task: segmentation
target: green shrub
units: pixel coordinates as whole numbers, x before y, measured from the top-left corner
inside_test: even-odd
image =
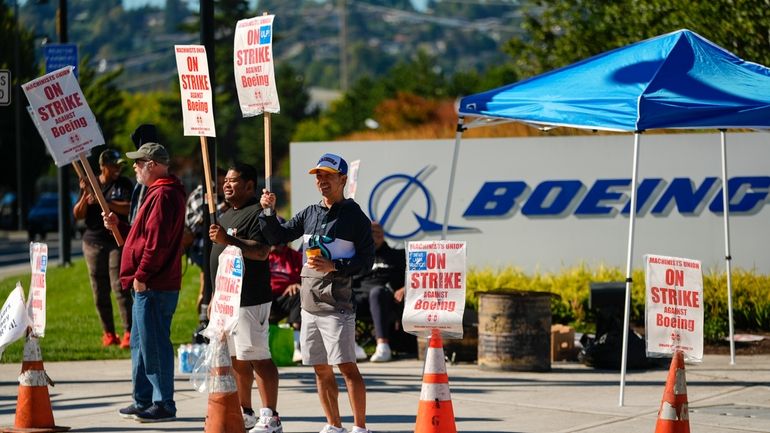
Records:
[[[589,310],[590,282],[625,281],[625,270],[601,266],[594,269],[581,265],[553,273],[536,272],[528,274],[516,267],[471,269],[468,276],[466,299],[469,308],[478,308],[478,292],[502,289],[548,292],[555,294],[551,305],[554,323],[566,323],[583,332],[593,332],[594,318]],[[734,328],[750,331],[770,331],[770,276],[736,268],[732,274]],[[704,339],[714,342],[728,334],[728,314],[726,274],[712,270],[704,273]],[[631,321],[639,326],[644,324],[645,283],[643,270],[638,269],[633,272],[631,308]]]

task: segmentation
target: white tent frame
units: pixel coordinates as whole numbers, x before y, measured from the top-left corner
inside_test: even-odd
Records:
[[[627,248],[623,341],[621,363],[619,400],[619,407],[624,406],[624,397],[625,379],[627,367],[627,353],[629,334],[631,297],[634,233],[636,215],[638,180],[638,162],[640,142],[642,131],[634,131],[631,196]],[[723,216],[725,251],[725,261],[727,280],[727,291],[730,355],[730,365],[735,365],[735,346],[733,320],[731,263],[729,217],[729,196],[727,174],[726,129],[719,129],[721,138],[721,161],[722,183]],[[448,233],[448,225],[454,181],[455,180],[459,150],[463,132],[471,127],[490,126],[513,122],[522,122],[515,119],[486,116],[474,116],[472,121],[464,126],[465,118],[461,113],[458,117],[455,139],[442,231],[442,240],[446,240]],[[539,129],[547,130],[551,127],[531,125]]]

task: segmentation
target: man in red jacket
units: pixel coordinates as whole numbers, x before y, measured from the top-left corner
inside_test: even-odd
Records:
[[[131,337],[133,404],[119,410],[121,417],[135,419],[140,422],[157,422],[175,420],[176,408],[173,397],[174,363],[174,353],[170,337],[170,327],[181,287],[181,259],[186,195],[180,180],[169,173],[170,156],[163,146],[157,143],[145,143],[137,151],[126,153],[127,157],[134,160],[133,168],[136,174],[137,182],[148,187],[145,197],[130,228],[124,221],[119,221],[113,213],[104,216],[105,226],[109,229],[117,225],[126,238],[122,253],[120,279],[124,290],[133,289],[134,298]]]

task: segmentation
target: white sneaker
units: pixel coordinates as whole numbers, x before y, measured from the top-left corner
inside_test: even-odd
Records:
[[[281,421],[279,416],[274,414],[272,410],[268,408],[262,408],[260,411],[260,416],[254,427],[248,433],[283,433]]]
[[[353,427],[350,433],[372,433],[371,430],[357,426],[353,426]]]
[[[373,362],[388,362],[392,360],[392,353],[389,344],[378,344],[376,348],[375,353],[371,356],[370,361]]]
[[[359,345],[356,342],[355,346],[355,350],[356,360],[363,360],[367,359],[367,355],[363,347]]]
[[[343,427],[336,427],[332,425],[327,424],[319,433],[348,433],[348,430]]]
[[[250,414],[244,412],[242,415],[244,423],[244,426],[246,430],[250,429],[255,426],[257,422],[257,417],[253,414],[254,413]]]
[[[293,352],[292,358],[292,362],[296,363],[301,362],[302,362],[302,355],[300,350],[296,349]]]

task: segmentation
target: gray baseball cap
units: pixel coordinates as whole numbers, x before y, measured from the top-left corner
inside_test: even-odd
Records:
[[[153,142],[144,143],[137,151],[125,153],[127,157],[133,160],[142,159],[151,160],[164,165],[169,165],[170,157],[164,146]]]

